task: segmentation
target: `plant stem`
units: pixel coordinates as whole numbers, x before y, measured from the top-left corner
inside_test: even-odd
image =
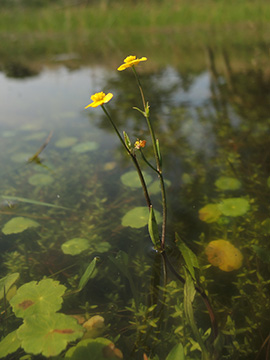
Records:
[[[142,87],[137,73],[134,66],[132,66],[132,69],[136,79],[140,92],[144,109],[144,114],[149,130],[151,137],[157,169],[155,170],[158,174],[160,181],[161,192],[162,200],[163,218],[162,225],[161,248],[163,251],[165,247],[166,226],[167,222],[167,205],[165,187],[164,181],[162,173],[161,164],[159,156],[155,134],[149,115],[149,105],[146,103]]]
[[[110,115],[106,109],[104,105],[101,105],[102,108],[107,117],[111,123],[121,143],[129,155],[130,155],[133,162],[135,166],[140,179],[144,194],[149,210],[152,205],[151,201],[143,175],[141,169],[137,160],[136,155],[131,152],[125,143],[122,137]]]

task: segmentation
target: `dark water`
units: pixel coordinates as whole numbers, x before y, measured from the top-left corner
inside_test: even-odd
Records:
[[[161,256],[153,250],[146,226],[135,228],[122,226],[122,217],[133,208],[146,205],[141,189],[122,182],[123,175],[134,170],[129,158],[124,152],[101,108],[83,110],[92,94],[98,91],[112,92],[115,96],[107,106],[121,133],[126,130],[133,142],[138,138],[147,140],[146,157],[152,161],[150,140],[144,118],[131,107],[142,105],[132,72],[119,73],[99,66],[71,71],[61,66],[54,69],[45,68],[35,76],[21,78],[7,77],[0,72],[0,151],[1,187],[0,219],[1,277],[19,271],[18,286],[33,280],[39,281],[45,276],[58,280],[70,290],[76,290],[80,278],[90,261],[96,256],[100,257],[95,276],[80,293],[65,298],[63,310],[67,314],[102,315],[107,326],[103,335],[114,341],[124,354],[125,359],[142,359],[144,352],[152,359],[165,359],[174,345],[183,342],[188,359],[200,359],[197,341],[184,314],[183,301],[183,285],[168,269],[166,293],[160,290],[165,286]],[[218,350],[220,359],[254,359],[256,355],[267,356],[267,345],[263,345],[268,336],[270,307],[269,297],[270,231],[269,201],[270,181],[270,149],[269,145],[270,113],[270,78],[267,69],[253,67],[247,62],[242,69],[227,62],[226,70],[216,69],[214,59],[209,54],[210,64],[202,73],[183,73],[169,65],[152,73],[139,71],[147,100],[149,100],[153,125],[161,145],[167,189],[168,210],[167,253],[172,264],[183,277],[183,261],[174,240],[175,231],[197,256],[199,265],[198,278],[206,290],[215,312],[218,324],[220,345],[214,351],[205,333],[211,326],[206,309],[198,294],[195,299],[194,308],[196,323],[213,354]],[[210,242],[221,239],[229,242],[242,253],[243,260],[237,269],[211,266],[204,251]],[[6,234],[5,225],[16,216],[31,219],[39,224],[24,231]],[[85,238],[90,245],[74,254],[64,253],[62,245],[73,238]],[[154,185],[150,191],[156,211],[162,211],[160,196]],[[51,131],[52,137],[36,162],[27,162],[46,140]],[[209,216],[198,212],[208,204],[214,204],[218,207]],[[156,178],[155,174],[142,163],[143,170],[150,176],[149,188]],[[17,324],[13,316],[5,329],[6,333],[16,329]],[[158,304],[154,311],[149,307]],[[18,355],[10,355],[11,360]]]

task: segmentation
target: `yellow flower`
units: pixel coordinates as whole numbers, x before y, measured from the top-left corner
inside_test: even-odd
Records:
[[[91,96],[91,99],[93,102],[86,106],[85,105],[85,109],[89,107],[96,107],[104,104],[105,103],[109,102],[113,96],[113,94],[112,93],[108,93],[107,96],[104,92],[100,92]]]
[[[135,56],[131,56],[133,55],[126,57],[124,60],[124,64],[123,64],[116,70],[120,71],[124,70],[129,67],[131,67],[138,64],[138,63],[142,61],[146,61],[148,59],[145,57],[143,57],[139,59]]]
[[[134,147],[137,149],[144,148],[146,144],[146,140],[139,140],[139,139],[135,142]]]

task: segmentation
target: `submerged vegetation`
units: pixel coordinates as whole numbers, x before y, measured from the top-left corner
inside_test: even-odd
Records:
[[[254,121],[254,112],[242,114],[240,91],[229,89],[230,112],[218,95],[226,92],[225,84],[213,75],[213,107],[197,107],[195,112],[172,103],[167,124],[157,116],[162,113],[155,78],[137,73],[135,65],[146,66],[146,59],[128,56],[118,70],[127,70],[120,76],[127,79],[126,85],[115,86],[118,79],[113,78],[106,88],[118,88],[117,96],[101,91],[91,96],[92,102],[86,106],[91,121],[97,117],[101,127],[115,130],[121,149],[114,154],[110,145],[98,140],[97,133],[86,135],[78,142],[76,136],[61,135],[55,140],[50,161],[43,163],[40,151],[33,162],[31,154],[20,154],[19,163],[26,163],[19,175],[14,171],[11,184],[3,180],[5,191],[1,198],[1,226],[2,258],[0,287],[2,340],[0,344],[0,357],[10,359],[38,359],[44,357],[58,359],[82,360],[91,356],[92,360],[119,359],[153,360],[204,359],[265,359],[269,358],[270,290],[269,269],[270,265],[269,244],[270,224],[268,195],[270,186],[269,145],[265,137],[269,132],[270,122],[268,113],[260,113],[260,123]],[[139,91],[132,97],[133,114],[123,99],[133,79],[130,74],[135,76]],[[25,197],[16,197],[16,191],[24,183],[26,190]],[[235,118],[244,120],[236,124],[231,120],[232,107],[236,113]],[[59,195],[55,204],[55,194],[68,194],[63,204]],[[70,167],[61,166],[63,161],[74,165]],[[100,106],[104,112],[104,117],[99,115]],[[233,83],[233,72],[227,76]],[[115,157],[124,170],[113,161]],[[19,160],[12,154],[13,163]],[[6,141],[12,134],[6,132]]]

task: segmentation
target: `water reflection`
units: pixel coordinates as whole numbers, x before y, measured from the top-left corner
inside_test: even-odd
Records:
[[[113,337],[121,334],[121,348],[134,359],[132,328],[129,322],[140,321],[136,311],[149,299],[148,305],[161,296],[156,285],[164,285],[160,270],[160,258],[151,249],[146,229],[132,229],[122,226],[121,219],[133,207],[145,204],[140,189],[130,189],[121,182],[121,175],[133,168],[123,153],[110,125],[99,109],[83,110],[91,94],[101,90],[113,92],[114,96],[108,107],[120,130],[128,131],[132,141],[145,136],[146,127],[140,114],[131,108],[140,105],[141,101],[131,71],[120,74],[98,66],[70,71],[64,67],[45,69],[35,77],[12,79],[0,73],[0,106],[2,111],[0,140],[1,194],[15,198],[14,203],[0,202],[1,228],[14,216],[34,218],[39,224],[39,228],[26,234],[2,234],[0,241],[3,260],[2,273],[20,271],[22,282],[57,274],[59,280],[74,290],[78,279],[94,254],[101,256],[102,268],[85,292],[85,304],[76,298],[73,305],[77,309],[97,304],[98,312],[104,312],[112,326]],[[209,68],[199,73],[183,73],[170,65],[153,73],[142,72],[141,80],[150,103],[154,126],[159,138],[163,155],[165,177],[171,181],[168,187],[169,219],[168,253],[176,265],[181,268],[179,252],[174,243],[175,230],[198,255],[204,282],[220,315],[225,331],[240,329],[237,341],[253,355],[266,336],[267,326],[263,320],[270,309],[264,286],[267,279],[268,263],[261,260],[261,254],[267,247],[269,205],[265,195],[269,188],[269,92],[267,88],[269,80],[262,70],[235,71],[224,54],[225,72],[218,71],[213,54],[209,48]],[[182,290],[172,282],[166,301],[167,308],[160,307],[166,323],[154,337],[141,335],[137,345],[150,352],[156,347],[163,359],[177,340],[184,339],[188,345],[192,334],[183,335],[179,324],[183,301]],[[232,242],[243,254],[243,265],[237,273],[225,274],[208,265],[203,247],[216,238]],[[63,255],[62,244],[75,238],[91,239],[91,249],[77,257]],[[41,156],[42,164],[26,162],[33,156],[51,131],[53,135]],[[261,334],[242,339],[241,335],[250,323],[259,324]],[[204,316],[198,304],[199,324],[204,332],[209,326],[209,319]],[[19,197],[69,208],[44,207],[25,201],[18,201]],[[209,212],[203,217],[212,221],[203,221],[198,212],[203,208]],[[127,252],[128,257],[125,264],[115,261],[126,256],[118,250]],[[153,192],[156,209],[160,209],[160,198]],[[251,306],[255,317],[244,321]],[[240,185],[236,188],[230,187],[232,177]],[[235,355],[234,350],[225,350],[224,356]],[[225,341],[232,347],[233,340],[228,336]],[[214,204],[216,214],[208,215]],[[146,148],[145,153],[150,159],[151,151]],[[260,289],[255,273],[263,284]],[[173,336],[168,336],[168,329],[173,329]],[[168,281],[175,280],[170,273]],[[250,293],[249,286],[256,289]],[[235,324],[229,322],[231,316]]]

